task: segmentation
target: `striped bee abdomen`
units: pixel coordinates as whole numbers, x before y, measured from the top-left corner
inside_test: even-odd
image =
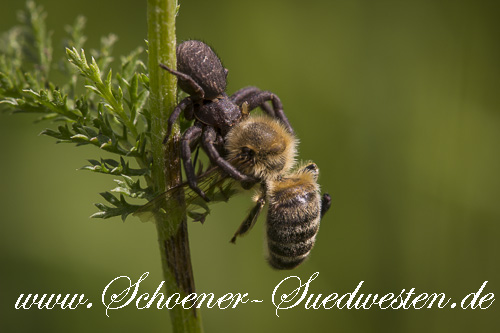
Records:
[[[320,213],[321,201],[317,184],[309,173],[303,173],[291,178],[287,178],[274,182],[270,186],[268,194],[269,208],[267,218],[267,236],[269,256],[268,260],[270,265],[277,269],[293,269],[305,260],[308,256],[314,244],[319,227],[320,221]]]

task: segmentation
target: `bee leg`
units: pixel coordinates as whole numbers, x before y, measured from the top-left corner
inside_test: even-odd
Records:
[[[331,197],[328,193],[324,193],[326,194],[323,194],[321,202],[321,211],[320,215],[322,219],[331,206]]]
[[[183,162],[184,167],[186,174],[187,181],[191,189],[206,201],[210,201],[202,190],[198,186],[194,168],[191,159],[191,152],[190,143],[200,137],[203,128],[196,124],[191,127],[187,129],[182,137],[181,142],[181,155]]]
[[[163,143],[165,144],[170,136],[173,125],[174,124],[181,113],[183,111],[187,109],[192,109],[193,107],[193,103],[191,97],[187,97],[181,101],[175,108],[168,120],[167,127],[167,132],[164,138]]]
[[[241,106],[248,98],[248,96],[262,91],[258,88],[253,86],[248,86],[237,91],[232,95],[230,96],[230,100],[237,105],[241,107]],[[266,103],[264,103],[259,106],[267,113],[267,114],[274,118],[275,116],[273,109]]]
[[[192,77],[184,73],[173,70],[161,63],[160,62],[159,66],[177,77],[178,81],[183,81],[181,82],[186,83],[189,88],[189,94],[196,99],[203,99],[205,94],[203,88],[197,83],[196,83]],[[184,86],[183,88],[181,84],[181,88],[184,89]]]
[[[256,205],[254,206],[248,215],[239,227],[232,238],[230,242],[235,243],[237,237],[245,235],[246,233],[252,229],[258,219],[258,217],[264,206],[266,201],[265,200],[265,196],[261,196],[257,201]]]
[[[242,89],[242,93],[236,92],[235,103],[239,105],[236,101],[243,103],[244,102],[248,102],[248,110],[250,111],[256,108],[256,107],[260,107],[270,115],[280,120],[287,128],[291,134],[294,134],[293,128],[291,126],[285,114],[284,115],[283,107],[281,101],[278,96],[273,93],[269,91],[262,91],[255,87],[247,87]],[[273,108],[274,112],[269,112],[269,107],[268,109],[266,102],[271,101]],[[246,88],[248,91],[244,93]]]
[[[241,182],[249,182],[254,181],[254,178],[247,176],[243,174],[227,161],[221,157],[214,145],[214,141],[216,143],[217,135],[214,129],[210,127],[205,127],[203,133],[201,142],[203,147],[212,163],[218,166],[231,177]]]

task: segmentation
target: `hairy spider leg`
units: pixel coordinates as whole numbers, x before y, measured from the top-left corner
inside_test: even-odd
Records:
[[[198,158],[200,147],[201,146],[197,146],[196,149],[194,159],[192,164],[195,169],[196,169],[196,166]],[[200,167],[198,171],[198,172],[202,172],[202,170],[200,170]],[[194,148],[190,147],[192,151],[192,149]]]
[[[170,136],[173,125],[177,120],[177,119],[182,112],[186,110],[185,114],[187,119],[189,120],[187,114],[191,115],[192,113],[191,111],[193,107],[193,103],[191,97],[186,97],[177,105],[170,116],[168,120],[167,127],[167,132],[162,143],[165,144]],[[189,114],[188,110],[190,110]]]
[[[191,151],[190,144],[199,138],[202,132],[200,125],[195,123],[192,127],[188,128],[183,135],[181,141],[181,154],[188,184],[191,189],[206,201],[210,201],[203,191],[198,187],[197,180],[194,168],[191,159]]]
[[[237,91],[232,95],[230,96],[230,100],[237,105],[241,107],[243,103],[247,100],[248,96],[248,95],[257,93],[262,91],[260,89],[254,86],[249,86],[241,89]],[[266,102],[259,106],[271,117],[275,117],[275,115],[274,111]]]
[[[283,111],[283,107],[281,101],[278,96],[271,92],[267,91],[262,91],[250,96],[248,100],[247,99],[249,111],[263,104],[267,101],[271,101],[272,103],[276,118],[278,118],[287,128],[292,135],[295,133],[289,122],[286,116]]]
[[[212,127],[205,126],[203,132],[202,141],[201,139],[202,145],[210,160],[214,164],[218,166],[231,177],[238,181],[243,182],[255,182],[255,178],[244,175],[225,159],[221,157],[214,144],[217,138],[217,134]]]
[[[247,87],[241,89],[235,93],[236,97],[234,99],[230,99],[236,104],[239,105],[244,102],[248,102],[248,110],[250,111],[260,106],[262,108],[270,115],[272,116],[273,114],[267,111],[263,105],[267,106],[266,103],[267,101],[271,101],[273,106],[274,113],[274,117],[278,118],[287,128],[291,134],[294,134],[293,128],[291,126],[286,116],[283,111],[283,107],[281,101],[278,96],[273,93],[269,91],[262,91],[255,87]]]
[[[165,65],[161,63],[160,62],[159,66],[174,75],[180,80],[187,82],[191,88],[192,88],[195,93],[190,95],[196,100],[197,99],[203,99],[205,95],[205,93],[202,87],[190,76],[181,72],[176,71],[171,69]]]

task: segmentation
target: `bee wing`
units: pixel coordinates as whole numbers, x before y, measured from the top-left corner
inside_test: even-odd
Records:
[[[204,222],[206,216],[210,213],[209,204],[228,200],[232,196],[240,191],[235,180],[222,173],[219,168],[214,167],[199,175],[198,180],[198,186],[207,196],[211,200],[208,203],[189,187],[189,183],[185,182],[171,188],[157,196],[149,202],[135,211],[133,215],[138,217],[144,222],[152,220],[156,214],[168,214],[163,207],[165,206],[165,202],[174,198],[184,193],[184,198],[187,215],[191,218],[196,221]]]
[[[256,205],[252,208],[248,215],[239,227],[232,238],[230,242],[235,243],[237,236],[243,236],[251,230],[255,224],[266,202],[265,197],[261,196],[257,201]]]

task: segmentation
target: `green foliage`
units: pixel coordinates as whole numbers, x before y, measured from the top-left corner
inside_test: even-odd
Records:
[[[72,26],[66,27],[66,56],[58,63],[53,62],[53,51],[51,37],[45,26],[46,13],[32,1],[28,1],[26,10],[19,15],[21,24],[4,33],[0,40],[0,109],[16,113],[33,113],[38,115],[37,121],[49,120],[60,123],[56,129],[45,129],[42,134],[56,138],[58,143],[73,143],[78,146],[91,145],[110,153],[119,155],[118,159],[89,160],[90,164],[80,169],[123,177],[116,181],[119,187],[100,194],[111,206],[96,204],[100,211],[91,217],[105,218],[120,216],[124,219],[141,206],[128,203],[125,199],[151,199],[154,195],[150,172],[151,168],[150,143],[150,113],[146,110],[149,81],[145,64],[140,59],[144,50],[140,47],[121,59],[120,71],[114,76],[112,70],[112,48],[117,39],[113,34],[102,38],[100,50],[91,50],[89,59],[82,48],[86,39],[83,33],[85,19],[79,16]],[[56,70],[62,71],[65,82],[53,82],[50,76]],[[144,189],[140,185],[141,178],[147,185]],[[132,161],[137,164],[138,168],[130,167]],[[118,198],[110,192],[119,193]]]
[[[159,195],[153,198],[145,205],[134,211],[133,214],[138,217],[144,222],[153,220],[159,216],[167,214],[163,207],[165,200],[169,200],[171,197],[175,197],[179,190],[184,191],[184,196],[186,207],[186,215],[194,221],[204,223],[211,211],[209,205],[214,203],[227,202],[231,197],[243,191],[240,184],[233,179],[218,172],[217,168],[212,167],[204,172],[201,163],[198,174],[201,183],[198,184],[202,189],[210,200],[208,203],[190,188],[185,188],[187,184],[181,184],[180,186],[174,187]],[[148,197],[148,193],[142,193],[146,190],[140,188],[138,183],[132,184],[130,179],[123,182],[119,182],[119,185],[127,185],[128,191],[133,190],[137,196]],[[123,193],[123,189],[119,188],[115,188],[113,192]],[[99,161],[93,161],[98,168]],[[114,202],[119,201],[114,197]]]
[[[147,175],[148,171],[149,170],[145,168],[141,169],[135,169],[130,167],[128,162],[126,162],[121,156],[119,162],[115,160],[111,159],[101,159],[100,161],[94,160],[88,160],[92,164],[82,167],[81,169],[100,173],[116,175],[126,175],[143,176]]]

